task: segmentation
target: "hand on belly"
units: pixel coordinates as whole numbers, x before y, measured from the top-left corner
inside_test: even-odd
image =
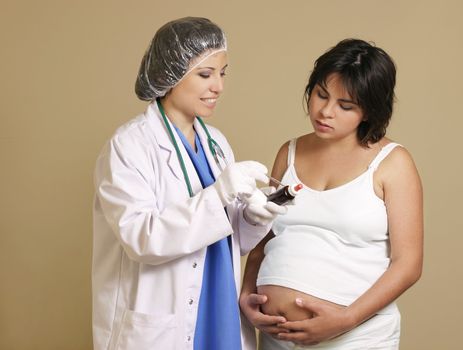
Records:
[[[301,298],[308,301],[316,301],[330,304],[343,309],[345,307],[313,296],[293,289],[275,285],[263,285],[256,288],[258,293],[259,294],[263,294],[267,296],[267,302],[261,306],[261,311],[268,315],[275,315],[284,316],[289,321],[296,321],[314,317],[313,314],[309,311],[298,306],[295,302],[296,298]]]

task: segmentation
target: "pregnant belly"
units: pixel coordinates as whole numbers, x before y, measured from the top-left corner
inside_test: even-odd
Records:
[[[258,294],[263,294],[267,296],[267,302],[261,306],[262,312],[268,315],[277,315],[285,317],[289,321],[295,321],[314,317],[313,314],[309,310],[299,307],[295,302],[296,297],[308,301],[315,301],[328,304],[340,308],[344,308],[344,306],[330,302],[296,290],[282,286],[272,285],[262,285],[257,287]]]

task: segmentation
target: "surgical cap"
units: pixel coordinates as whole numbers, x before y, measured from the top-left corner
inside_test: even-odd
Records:
[[[150,101],[163,96],[181,80],[193,67],[190,67],[192,61],[202,55],[207,53],[207,57],[216,52],[221,51],[225,51],[227,47],[225,35],[221,29],[215,24],[206,18],[192,17],[186,17],[169,22],[160,28],[156,33],[143,57],[135,85],[135,91],[139,99]],[[204,57],[200,62],[195,62],[195,66],[205,59]]]

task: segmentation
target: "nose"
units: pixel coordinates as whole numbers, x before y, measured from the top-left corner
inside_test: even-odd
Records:
[[[326,101],[323,107],[322,105],[321,112],[321,114],[326,118],[333,118],[334,116],[334,110],[335,102],[331,102],[330,100],[326,100]]]
[[[224,87],[224,77],[220,75],[214,79],[212,86],[211,84],[211,91],[215,93],[219,94],[223,91]]]

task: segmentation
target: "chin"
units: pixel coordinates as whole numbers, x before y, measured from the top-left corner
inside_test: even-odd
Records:
[[[201,116],[199,117],[207,118],[213,115],[213,110],[208,109],[206,108],[202,108],[197,115]]]
[[[318,137],[321,139],[326,140],[334,139],[336,138],[332,135],[331,134],[317,131],[314,131],[314,132],[317,136]]]

